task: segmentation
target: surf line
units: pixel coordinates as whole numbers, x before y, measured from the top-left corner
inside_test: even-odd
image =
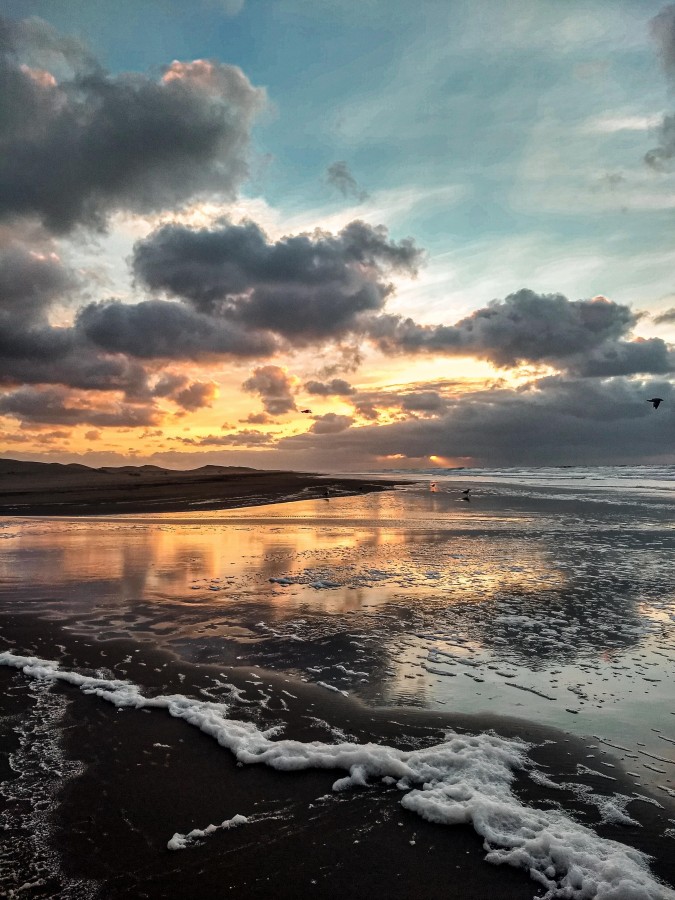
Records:
[[[180,694],[145,696],[133,682],[85,675],[60,668],[58,662],[6,652],[0,653],[0,664],[17,669],[30,678],[70,685],[121,708],[161,709],[208,734],[244,764],[264,764],[283,772],[313,769],[341,769],[350,773],[334,782],[333,791],[366,786],[375,778],[402,790],[401,806],[436,824],[470,824],[483,839],[487,862],[527,869],[532,879],[547,889],[545,897],[578,900],[600,896],[639,896],[649,900],[675,900],[675,892],[657,880],[649,870],[648,857],[632,847],[603,838],[558,810],[541,810],[524,805],[511,789],[515,771],[525,767],[530,744],[518,739],[505,739],[494,734],[460,735],[448,730],[445,741],[429,747],[407,751],[377,743],[342,743],[304,742],[278,738],[283,729],[279,725],[262,731],[253,723],[228,718],[228,707],[225,703],[201,701]]]

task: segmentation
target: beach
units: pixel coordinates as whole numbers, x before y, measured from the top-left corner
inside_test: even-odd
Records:
[[[667,482],[615,489],[607,477],[577,481],[455,473],[407,479],[395,489],[368,492],[352,482],[349,495],[334,494],[305,499],[246,508],[95,516],[7,516],[0,520],[0,611],[2,886],[9,896],[46,897],[400,897],[513,898],[554,897],[671,898],[675,875],[672,857],[675,781],[672,675],[675,661],[672,503]]]
[[[389,484],[364,478],[335,477],[289,471],[268,471],[246,468],[209,465],[186,471],[166,469],[150,465],[94,468],[77,464],[69,465],[37,463],[3,459],[0,463],[0,516],[79,516],[131,514],[150,512],[183,512],[195,509],[223,509],[324,496],[327,492],[339,495],[385,489]]]

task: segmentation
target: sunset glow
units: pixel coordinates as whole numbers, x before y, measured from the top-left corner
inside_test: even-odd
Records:
[[[1,77],[16,86],[2,133],[7,161],[0,164],[0,454],[21,459],[115,465],[127,459],[183,469],[208,463],[348,471],[372,467],[662,462],[673,419],[650,417],[645,397],[672,398],[675,361],[674,250],[669,225],[675,192],[669,86],[674,81],[673,18],[656,3],[596,5],[588,16],[579,5],[528,1],[513,16],[486,3],[429,4],[418,18],[405,3],[370,4],[362,32],[349,25],[342,4],[281,3],[280,19],[262,2],[205,4],[188,30],[184,10],[166,18],[155,0],[138,5],[133,39],[106,5],[80,20],[77,4],[9,0]],[[297,23],[311,30],[313,43],[305,42]],[[366,34],[378,34],[375,53]]]

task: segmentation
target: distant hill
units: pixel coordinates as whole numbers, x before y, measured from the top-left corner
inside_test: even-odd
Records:
[[[172,476],[205,474],[203,475],[232,474],[259,471],[250,467],[244,467],[207,465],[189,470],[175,470],[146,464],[139,466],[128,465],[116,467],[112,466],[105,466],[96,468],[77,463],[67,464],[17,460],[5,458],[0,458],[0,476],[8,475],[33,476],[37,477],[52,476],[80,475],[102,473],[111,475],[122,474],[136,474],[148,476],[168,475]]]

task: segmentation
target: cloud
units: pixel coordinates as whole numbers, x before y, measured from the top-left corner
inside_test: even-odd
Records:
[[[56,384],[86,390],[123,391],[129,398],[148,395],[148,377],[144,368],[137,363],[119,355],[109,355],[102,353],[72,329],[47,327],[28,330],[12,327],[0,328],[0,384]]]
[[[675,116],[665,115],[659,128],[659,145],[655,148],[649,151],[645,156],[645,162],[653,169],[657,171],[667,171],[675,154]]]
[[[297,409],[293,396],[293,392],[297,379],[287,373],[286,370],[274,365],[267,365],[256,369],[248,380],[244,382],[242,386],[245,391],[252,393],[256,393],[261,397],[265,411],[272,416],[282,415]]]
[[[218,386],[213,382],[194,382],[184,389],[180,391],[173,396],[174,402],[184,409],[191,411],[206,407],[210,407],[218,396]]]
[[[99,408],[75,405],[71,393],[65,389],[56,387],[41,389],[26,386],[4,394],[0,394],[0,414],[10,416],[25,422],[41,423],[72,426],[82,424],[104,427],[134,427],[160,424],[162,419],[161,412],[152,406],[133,405],[121,403],[109,404]]]
[[[379,419],[380,415],[380,410],[369,400],[360,400],[354,403],[354,410],[362,417],[371,421],[375,421]]]
[[[400,400],[401,408],[407,411],[416,412],[437,413],[443,410],[447,407],[447,401],[438,393],[434,391],[418,391],[406,395]]]
[[[657,324],[659,324],[675,322],[675,308],[671,308],[653,317],[653,321]]]
[[[0,21],[0,95],[3,104],[0,119],[0,217],[36,215],[52,232],[65,232],[80,224],[102,228],[111,210],[152,211],[169,207],[205,192],[231,197],[248,173],[246,160],[252,122],[265,103],[264,91],[254,88],[239,68],[213,61],[173,62],[158,79],[133,72],[112,76],[74,39],[63,36],[42,20],[14,21],[3,17]],[[29,65],[36,58],[56,62],[55,73]]]
[[[387,278],[393,273],[415,275],[423,255],[411,239],[391,242],[386,229],[354,220],[336,235],[320,231],[270,240],[256,223],[248,221],[238,225],[226,223],[215,229],[194,229],[181,225],[166,225],[135,245],[133,265],[137,279],[153,290],[160,290],[191,303],[197,310],[220,316],[247,329],[272,331],[295,344],[336,337],[361,328],[360,317],[380,311],[393,289]]]
[[[183,374],[171,372],[165,372],[159,378],[152,389],[152,395],[156,397],[172,397],[179,391],[185,388],[188,382],[188,378]]]
[[[156,397],[167,397],[184,409],[191,411],[210,406],[218,396],[218,386],[214,381],[204,382],[194,382],[190,384],[187,377],[179,373],[169,372],[162,374],[151,390],[151,396]]]
[[[675,74],[675,4],[668,4],[650,21],[650,31],[657,44],[658,52],[665,70],[670,75]]]
[[[271,416],[264,412],[258,413],[251,413],[244,419],[238,420],[241,422],[251,424],[268,424],[274,421]]]
[[[278,345],[272,335],[262,332],[251,332],[234,323],[198,311],[181,303],[159,300],[143,301],[137,304],[125,304],[117,300],[108,300],[86,305],[77,315],[76,326],[93,343],[111,353],[123,353],[140,358],[187,359],[199,360],[211,356],[223,356],[264,357],[272,354]]]
[[[334,187],[346,198],[355,199],[359,202],[365,202],[369,197],[368,192],[360,189],[355,179],[351,173],[345,161],[337,161],[328,166],[326,173],[326,182]]]
[[[670,371],[668,348],[661,342],[646,342],[649,346],[620,340],[636,325],[639,317],[627,306],[599,297],[589,300],[570,301],[561,294],[540,295],[525,288],[500,300],[495,300],[453,325],[422,325],[402,316],[382,315],[369,321],[370,336],[385,353],[409,353],[424,352],[455,356],[478,356],[500,367],[514,367],[523,363],[546,364],[594,374],[623,374]],[[590,362],[586,363],[588,357],[595,360],[596,373]]]
[[[274,442],[274,436],[268,433],[257,430],[244,430],[224,435],[209,435],[197,438],[187,438],[181,437],[177,439],[182,443],[197,446],[254,446],[267,445]]]
[[[675,351],[659,338],[618,342],[607,342],[569,367],[570,373],[588,377],[607,377],[640,373],[664,374],[675,372]]]
[[[46,311],[53,300],[61,296],[76,286],[76,280],[72,273],[63,265],[56,253],[37,249],[31,249],[15,240],[0,248],[0,322],[4,327],[15,326],[20,323],[24,327],[35,324],[46,324]]]
[[[668,4],[650,22],[651,33],[656,42],[658,53],[667,76],[672,80],[675,76],[675,4]],[[668,170],[675,154],[675,116],[665,115],[659,127],[659,145],[645,154],[645,162],[656,171],[664,171]]]
[[[317,467],[323,458],[366,461],[396,455],[416,461],[433,455],[451,459],[466,458],[476,465],[544,465],[637,463],[670,458],[675,437],[675,416],[663,416],[659,420],[645,398],[659,395],[669,404],[675,402],[675,388],[666,381],[634,381],[615,379],[605,382],[554,377],[541,380],[522,389],[477,392],[449,401],[448,411],[440,417],[412,419],[391,424],[356,427],[326,436],[309,432],[281,439],[277,446],[280,451],[293,450],[304,458],[311,457]]]
[[[24,431],[21,433],[4,433],[2,436],[2,442],[6,444],[50,444],[70,438],[71,436],[69,431],[34,431],[30,433]],[[22,425],[22,428],[26,427]]]
[[[147,375],[142,366],[119,355],[111,356],[95,346],[78,329],[50,325],[50,316],[55,303],[67,304],[80,289],[79,279],[61,262],[49,240],[36,239],[33,250],[26,244],[0,233],[0,384],[59,384],[82,389],[121,390],[131,397],[147,393]]]
[[[354,421],[352,417],[333,413],[328,413],[324,415],[317,417],[310,429],[310,432],[316,434],[336,434],[350,428]]]
[[[347,396],[355,393],[356,389],[343,379],[334,378],[329,382],[309,381],[305,383],[304,388],[309,394],[323,396]]]

